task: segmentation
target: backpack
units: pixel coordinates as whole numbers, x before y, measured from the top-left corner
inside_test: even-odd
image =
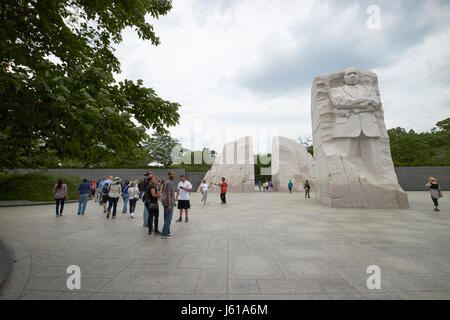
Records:
[[[144,183],[143,182],[139,182],[138,187],[139,191],[143,191],[144,189]]]
[[[104,183],[102,189],[102,193],[104,194],[108,194],[110,189],[110,184],[106,183]]]

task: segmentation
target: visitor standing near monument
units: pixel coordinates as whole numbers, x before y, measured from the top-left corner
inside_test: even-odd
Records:
[[[430,177],[428,182],[426,185],[430,190],[430,194],[435,207],[434,211],[440,211],[439,207],[439,203],[438,201],[441,196],[442,198],[442,195],[439,184],[436,178],[432,177]]]
[[[171,237],[170,230],[171,221],[173,216],[173,212],[175,204],[174,187],[174,180],[175,172],[171,170],[168,174],[168,180],[164,182],[162,197],[162,203],[164,207],[164,224],[162,232],[162,238],[167,238]]]
[[[180,181],[177,187],[176,201],[178,202],[178,208],[180,211],[180,215],[178,220],[176,220],[177,223],[182,222],[183,210],[185,211],[185,223],[188,223],[188,212],[190,208],[190,193],[192,189],[192,186],[189,181],[187,181],[184,175],[179,176],[181,181]]]
[[[226,200],[227,186],[228,188],[225,177],[223,177],[221,183],[215,184],[218,186],[220,186],[221,190],[220,199],[221,197],[221,204],[224,205],[226,204]]]
[[[201,183],[200,190],[202,195],[201,204],[202,202],[205,206],[206,204],[208,192],[208,189],[209,187],[206,180],[203,180],[202,185]]]
[[[137,187],[135,182],[131,182],[131,184],[127,191],[128,195],[129,203],[130,216],[133,217],[135,216],[134,211],[135,213],[136,204],[139,198],[139,190]]]
[[[128,190],[130,186],[130,183],[127,179],[124,184],[122,186],[122,197],[124,202],[122,210],[123,215],[124,214],[126,214],[128,209],[127,207],[128,203]]]
[[[289,180],[288,185],[289,193],[291,194],[293,190],[293,184],[292,180]]]
[[[162,235],[158,228],[159,222],[159,209],[158,200],[161,196],[161,187],[158,187],[157,178],[153,176],[149,181],[145,188],[145,205],[149,213],[148,223],[148,234],[151,235],[153,230],[155,236]]]
[[[63,179],[59,179],[57,184],[55,184],[53,191],[53,196],[56,202],[56,216],[62,216],[65,201],[67,201],[68,200],[67,185],[65,184]]]
[[[146,177],[145,178],[143,182],[142,191],[141,189],[139,189],[139,181],[137,184],[140,194],[139,192],[139,198],[143,200],[143,201],[145,205],[145,196],[145,188],[153,176],[152,172],[150,171],[149,171],[143,175]],[[148,223],[149,213],[147,208],[144,204],[143,218],[143,225],[144,227],[148,227]],[[142,193],[142,192],[143,189],[144,193]]]
[[[88,180],[87,179],[83,179],[83,181],[77,188],[78,205],[78,209],[77,214],[80,215],[84,215],[89,197],[91,188],[91,186]]]
[[[107,211],[107,218],[109,218],[111,214],[111,209],[113,210],[112,212],[112,216],[113,220],[116,217],[117,205],[119,199],[121,195],[122,189],[121,183],[120,185],[121,179],[117,176],[111,184],[109,189],[108,198],[109,203]]]
[[[311,186],[308,180],[306,180],[304,185],[305,195],[305,199],[308,198],[310,198],[310,192]]]

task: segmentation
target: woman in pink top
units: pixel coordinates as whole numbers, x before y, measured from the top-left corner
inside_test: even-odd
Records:
[[[67,187],[66,183],[65,185],[63,179],[59,179],[58,183],[54,185],[53,194],[54,198],[56,201],[56,216],[62,216],[64,206],[64,202],[68,200]]]

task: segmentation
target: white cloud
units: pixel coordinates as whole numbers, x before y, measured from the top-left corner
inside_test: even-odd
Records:
[[[196,149],[206,145],[220,151],[224,142],[245,134],[258,135],[261,141],[256,141],[260,152],[270,151],[270,134],[274,132],[293,138],[311,135],[310,104],[310,92],[313,76],[353,65],[358,67],[374,69],[379,75],[381,92],[386,111],[385,117],[388,128],[399,126],[428,131],[436,122],[449,116],[450,89],[449,30],[447,20],[450,16],[448,5],[435,1],[425,2],[379,1],[382,11],[382,31],[371,31],[366,28],[366,8],[370,3],[344,1],[248,0],[234,1],[176,0],[172,12],[153,23],[162,43],[158,48],[139,39],[133,30],[125,30],[123,43],[116,50],[124,71],[118,78],[143,79],[145,85],[153,87],[162,98],[181,103],[180,125],[171,129],[172,135],[181,140],[186,147]]]

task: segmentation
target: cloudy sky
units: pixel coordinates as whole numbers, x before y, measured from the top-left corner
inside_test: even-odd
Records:
[[[220,151],[224,143],[245,135],[254,136],[254,153],[270,151],[271,137],[278,134],[292,138],[311,136],[310,92],[313,78],[320,74],[337,71],[352,66],[375,71],[378,75],[387,128],[400,127],[428,132],[439,121],[450,116],[450,1],[394,0],[379,1],[269,0],[175,0],[173,9],[168,15],[152,22],[163,43],[157,47],[139,39],[136,33],[131,30],[124,31],[124,40],[117,48],[117,54],[122,64],[123,73],[117,79],[143,79],[146,86],[153,87],[162,98],[181,103],[179,126],[170,129],[172,136],[181,140],[185,147],[197,149],[207,146]],[[380,29],[369,28],[367,22],[377,22],[367,10],[372,4],[380,8]]]

